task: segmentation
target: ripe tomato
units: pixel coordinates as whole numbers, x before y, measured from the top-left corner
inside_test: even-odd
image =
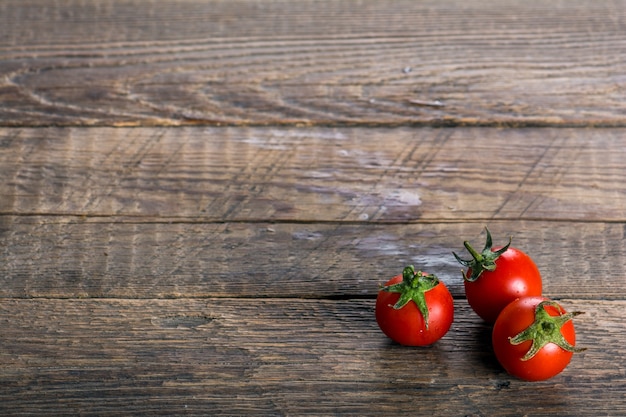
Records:
[[[504,308],[495,323],[492,335],[493,348],[498,361],[509,374],[528,381],[536,381],[548,379],[560,373],[569,363],[574,352],[585,350],[575,347],[575,331],[571,318],[582,313],[578,312],[567,313],[559,304],[544,297],[524,297],[514,301]]]
[[[400,344],[408,346],[423,346],[432,344],[444,336],[448,331],[452,324],[454,312],[453,299],[448,289],[436,276],[426,274],[420,271],[415,272],[413,265],[404,269],[403,274],[393,277],[379,291],[376,302],[375,314],[377,322],[381,330],[390,338]]]
[[[457,260],[469,269],[464,274],[464,286],[467,300],[473,310],[484,320],[489,323],[494,323],[502,309],[515,299],[528,296],[540,296],[542,292],[542,281],[540,273],[536,265],[530,257],[519,249],[510,246],[511,241],[505,247],[492,248],[492,239],[490,233],[486,229],[487,237],[486,244],[481,254],[474,250],[467,241],[463,243],[474,259],[464,260],[454,254]]]

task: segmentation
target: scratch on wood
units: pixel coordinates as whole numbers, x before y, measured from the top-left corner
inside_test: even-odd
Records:
[[[439,100],[428,101],[424,100],[411,99],[410,98],[409,103],[417,106],[430,107],[445,107],[445,104]]]

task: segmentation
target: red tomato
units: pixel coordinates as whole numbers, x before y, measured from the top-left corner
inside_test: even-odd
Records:
[[[463,242],[474,258],[468,261],[463,260],[454,254],[458,261],[469,268],[465,274],[464,285],[467,300],[473,310],[484,320],[489,323],[494,323],[502,309],[517,298],[529,296],[540,296],[542,292],[542,280],[539,270],[531,258],[519,249],[510,247],[510,243],[503,248],[492,248],[491,235],[487,229],[487,243],[482,253],[477,253],[467,242]]]
[[[454,312],[453,299],[446,286],[433,275],[417,272],[411,266],[404,269],[403,275],[398,275],[389,280],[377,295],[375,314],[378,325],[385,334],[397,343],[408,346],[423,346],[432,344],[444,336],[448,331],[452,324]]]
[[[495,323],[492,335],[493,348],[498,361],[509,374],[528,381],[536,381],[548,379],[560,373],[569,363],[574,352],[584,350],[575,347],[575,332],[572,317],[582,313],[578,312],[567,313],[559,304],[544,297],[524,297],[514,301],[504,308]]]

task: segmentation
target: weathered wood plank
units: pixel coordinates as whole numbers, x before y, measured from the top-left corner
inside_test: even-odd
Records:
[[[373,316],[373,300],[331,301],[307,300],[105,300],[28,300],[0,299],[3,336],[0,340],[0,409],[5,416],[40,410],[47,415],[134,415],[138,413],[160,415],[279,415],[328,414],[371,415],[524,415],[555,416],[623,415],[626,411],[623,339],[626,335],[626,325],[623,319],[625,302],[564,300],[565,308],[586,310],[587,314],[576,318],[578,344],[590,350],[576,355],[568,368],[561,375],[543,383],[526,383],[508,376],[493,358],[489,342],[489,329],[462,302],[456,304],[456,320],[450,333],[431,348],[407,349],[390,343],[378,329]]]
[[[626,141],[623,129],[524,129],[458,128],[454,129],[368,128],[194,128],[92,128],[0,129],[0,214],[104,216],[156,216],[175,220],[222,221],[317,221],[372,222],[506,220],[541,219],[626,222]]]
[[[626,253],[626,147],[623,96],[626,10],[620,2],[463,1],[459,0],[314,1],[84,0],[8,0],[0,2],[0,249],[0,415],[374,415],[553,416],[626,415],[625,335]],[[494,360],[489,343],[490,329],[466,306],[459,267],[450,252],[463,252],[463,238],[480,245],[486,224],[499,242],[512,234],[515,245],[532,254],[544,276],[544,293],[585,314],[576,318],[579,345],[587,347],[562,375],[535,385],[510,378]],[[390,343],[377,328],[372,310],[377,286],[410,262],[439,275],[455,295],[456,321],[450,333],[432,348],[408,349]],[[530,126],[614,126],[618,129],[531,129]],[[460,125],[522,126],[526,129],[465,128]],[[81,126],[74,128],[31,128],[52,125]]]
[[[620,92],[624,83],[626,44],[622,38],[626,27],[626,13],[622,3],[573,0],[567,2],[469,1],[368,1],[355,4],[336,0],[314,1],[158,1],[128,0],[112,2],[99,0],[62,2],[10,0],[0,3],[0,124],[5,126],[78,125],[281,124],[399,124],[624,125],[625,103]]]
[[[98,219],[54,217],[0,217],[0,297],[105,297],[128,298],[213,297],[290,297],[317,298],[374,297],[380,284],[409,264],[436,274],[447,284],[455,297],[464,298],[460,266],[452,256],[452,251],[467,257],[462,241],[468,239],[478,248],[484,243],[483,223],[435,223],[406,225],[227,223],[220,224],[168,223],[112,223]],[[519,222],[489,222],[496,244],[504,242],[513,235],[513,244],[531,255],[544,275],[544,294],[558,298],[624,299],[626,292],[626,242],[624,225],[619,223]]]

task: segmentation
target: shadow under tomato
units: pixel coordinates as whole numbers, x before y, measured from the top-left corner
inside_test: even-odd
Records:
[[[505,372],[504,370],[497,360],[492,345],[492,325],[482,322],[477,326],[475,336],[479,354],[478,356],[479,362],[484,368],[487,371],[500,374]]]

